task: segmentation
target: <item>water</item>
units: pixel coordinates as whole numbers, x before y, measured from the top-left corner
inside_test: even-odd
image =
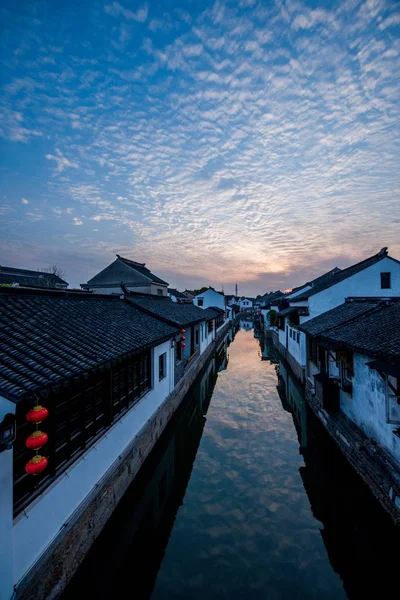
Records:
[[[397,585],[395,562],[398,539],[390,522],[370,493],[337,450],[313,415],[307,410],[302,391],[283,364],[275,360],[270,348],[256,340],[252,329],[246,324],[228,348],[229,363],[223,347],[185,399],[182,406],[82,565],[63,599],[77,598],[84,588],[96,599],[116,597],[179,599],[313,599],[369,598],[375,585]]]

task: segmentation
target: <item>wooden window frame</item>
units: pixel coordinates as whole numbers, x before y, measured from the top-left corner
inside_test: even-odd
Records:
[[[87,378],[82,378],[57,392],[50,392],[48,398],[42,402],[49,410],[49,417],[39,426],[49,435],[49,441],[43,448],[42,453],[49,461],[47,469],[35,477],[25,474],[25,465],[34,453],[25,447],[26,437],[35,430],[34,426],[25,419],[26,412],[34,405],[34,400],[18,402],[16,418],[17,424],[13,455],[14,501],[14,516],[16,516],[52,483],[102,436],[118,419],[142,399],[152,389],[152,350],[145,352],[122,361],[106,371],[89,374]]]

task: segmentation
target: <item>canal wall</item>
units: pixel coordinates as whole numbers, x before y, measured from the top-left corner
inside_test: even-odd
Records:
[[[52,600],[59,597],[76,571],[136,475],[198,375],[230,328],[236,323],[236,319],[226,323],[217,333],[215,339],[199,357],[189,365],[186,372],[173,391],[158,408],[114,464],[108,470],[67,522],[61,526],[58,535],[17,586],[14,597],[17,600]]]
[[[396,525],[400,525],[400,473],[398,467],[388,453],[372,439],[368,437],[342,412],[334,413],[327,412],[315,397],[308,385],[305,391],[305,397],[308,404],[324,426],[341,451],[358,474],[365,482],[382,506],[389,514]]]

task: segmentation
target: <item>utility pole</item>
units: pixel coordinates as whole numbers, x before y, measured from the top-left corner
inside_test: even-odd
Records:
[[[238,286],[239,285],[235,284],[235,296],[238,297]]]

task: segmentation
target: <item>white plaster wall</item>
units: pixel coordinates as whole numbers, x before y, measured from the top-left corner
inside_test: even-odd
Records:
[[[240,305],[240,308],[245,310],[247,309],[251,309],[253,306],[253,304],[251,300],[247,299],[242,299],[244,300],[240,300],[239,307]]]
[[[384,381],[376,370],[370,369],[365,363],[371,361],[371,357],[354,353],[354,362],[353,393],[352,397],[342,392],[340,399],[341,410],[357,425],[363,430],[366,435],[373,438],[383,447],[400,463],[400,439],[392,431],[398,426],[387,423],[386,416],[386,410],[385,387]]]
[[[357,274],[309,298],[309,315],[308,319],[319,315],[343,303],[347,297],[356,296],[367,296],[390,297],[400,295],[400,266],[397,262],[386,257],[377,263]],[[380,272],[391,272],[391,289],[381,289]]]
[[[12,494],[13,488],[13,449],[5,450],[0,453],[0,600],[9,600],[13,593],[14,578],[13,553],[13,498]],[[0,397],[0,423],[7,413],[15,414],[15,405],[2,397]]]
[[[305,367],[306,365],[306,340],[304,332],[298,332],[298,330],[289,326],[288,347],[288,351],[300,366]],[[290,337],[290,331],[292,331],[296,337],[295,339]],[[297,333],[299,333],[299,343],[297,343]]]
[[[213,290],[209,289],[202,294],[200,294],[193,299],[193,304],[198,305],[198,299],[201,298],[203,299],[203,305],[199,307],[205,309],[214,306],[218,307],[225,310],[225,297],[217,292]]]
[[[204,351],[214,339],[214,331],[209,334],[208,333],[208,325],[205,321],[203,324],[203,341],[200,334],[200,353],[202,354]]]
[[[171,342],[167,341],[153,349],[153,387],[139,403],[132,408],[109,429],[106,434],[64,473],[15,520],[13,529],[14,545],[13,551],[14,563],[14,583],[18,583],[24,575],[32,566],[56,536],[63,525],[71,516],[105,474],[113,465],[172,390],[173,384],[173,368],[174,350],[171,346]],[[167,353],[167,376],[160,383],[158,379],[158,358],[163,352]]]
[[[279,341],[286,349],[286,322],[285,325],[285,329],[283,332],[280,328],[278,331],[279,331]]]
[[[154,284],[152,283],[150,287],[150,293],[154,295],[158,295],[158,291],[159,289],[162,290],[162,295],[164,296],[168,296],[168,288],[165,286],[158,284]]]

